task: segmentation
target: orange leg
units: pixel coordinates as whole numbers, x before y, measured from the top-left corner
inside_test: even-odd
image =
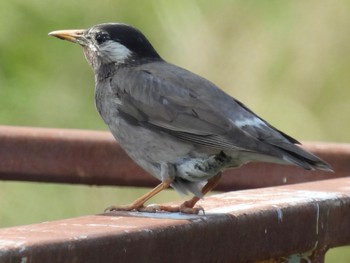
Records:
[[[196,203],[201,199],[195,195],[194,197],[180,205],[181,206],[173,206],[157,205],[144,207],[140,209],[140,211],[153,212],[159,211],[176,212],[180,212],[188,214],[197,214],[201,211],[205,212],[204,211],[201,207],[197,208],[194,207]],[[221,172],[215,176],[211,178],[203,188],[201,192],[204,195],[210,191],[217,186],[221,178]]]
[[[168,188],[172,182],[171,180],[168,180],[161,183],[149,192],[137,199],[132,203],[128,205],[114,206],[109,207],[105,209],[105,212],[112,211],[125,211],[140,210],[144,207],[144,203],[148,201],[151,198],[163,190]]]
[[[194,208],[195,204],[201,199],[195,195],[194,197],[180,205],[180,209],[182,212],[186,212],[188,210],[190,213],[193,209],[194,213],[196,211],[198,212],[204,209],[198,208]],[[203,188],[201,192],[204,196],[206,194],[217,186],[222,176],[221,172],[215,176],[211,178]]]
[[[127,205],[115,206],[108,207],[104,212],[115,211],[130,211],[135,210],[145,212],[156,212],[160,211],[173,212],[180,212],[190,214],[197,214],[204,209],[200,208],[194,208],[195,204],[201,199],[196,196],[185,202],[179,206],[154,205],[152,205],[145,207],[144,204],[146,202],[151,198],[163,190],[168,188],[172,182],[170,180],[161,183],[156,187],[146,194],[136,200],[131,204]],[[201,192],[204,195],[210,191],[217,186],[221,177],[221,172],[215,176],[211,178],[203,188]]]

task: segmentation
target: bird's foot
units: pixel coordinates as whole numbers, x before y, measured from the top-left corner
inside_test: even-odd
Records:
[[[200,206],[196,207],[188,207],[184,206],[184,204],[183,204],[181,205],[180,206],[180,212],[188,214],[198,214],[203,213],[201,214],[205,215],[205,211],[203,207]]]
[[[159,212],[171,212],[169,213],[176,212],[180,212],[186,214],[199,214],[201,211],[204,215],[205,214],[204,209],[201,207],[189,207],[184,204],[186,203],[184,203],[178,206],[170,206],[154,204],[149,205],[145,207],[140,208],[138,211],[143,212],[150,212],[154,213]]]
[[[136,207],[132,205],[111,206],[105,209],[104,212],[106,213],[116,211],[135,211],[153,213],[169,212],[172,213],[180,212],[186,214],[199,214],[201,211],[204,215],[205,214],[204,209],[201,207],[189,207],[184,204],[186,203],[184,203],[179,206],[169,206],[165,205],[153,204],[146,206],[141,205],[143,206]]]
[[[143,205],[139,206],[137,206],[130,204],[132,205],[127,205],[113,206],[107,207],[104,211],[104,213],[116,211],[138,211],[144,207]]]

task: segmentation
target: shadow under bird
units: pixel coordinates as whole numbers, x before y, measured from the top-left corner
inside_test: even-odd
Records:
[[[103,23],[86,30],[62,30],[49,33],[50,35],[82,45],[86,59],[95,72],[95,102],[99,113],[120,145],[137,164],[161,181],[158,186],[129,205],[113,206],[107,210],[172,211],[190,213],[197,213],[202,209],[195,207],[197,201],[217,185],[223,170],[236,167],[252,161],[295,165],[308,170],[318,169],[332,172],[330,165],[311,153],[299,147],[299,142],[275,128],[254,113],[243,104],[230,96],[206,79],[182,68],[164,61],[147,39],[139,30],[129,25],[118,23]],[[158,193],[170,186],[182,194],[194,194],[193,198],[178,206],[166,206],[162,205],[144,206],[145,202]]]

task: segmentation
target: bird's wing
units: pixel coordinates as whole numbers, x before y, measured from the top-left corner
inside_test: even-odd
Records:
[[[245,131],[251,134],[258,139],[263,141],[267,141],[278,145],[282,142],[288,142],[294,144],[300,144],[300,142],[288,135],[277,129],[261,118],[252,111],[242,103],[239,101],[235,100],[235,103],[244,110],[245,114],[239,118],[233,118],[236,124],[242,128]]]
[[[255,139],[250,137],[217,109],[212,105],[200,99],[191,87],[196,85],[198,89],[205,88],[200,85],[208,85],[209,82],[193,74],[191,78],[187,78],[188,71],[173,72],[162,69],[163,74],[160,77],[154,69],[141,68],[137,70],[121,72],[115,75],[110,83],[114,93],[121,102],[119,106],[119,111],[127,117],[137,120],[142,125],[148,126],[151,128],[158,129],[186,141],[205,146],[221,149],[238,149],[248,151],[252,151],[253,147],[246,147],[250,144],[256,144]],[[175,70],[175,66],[169,69]]]
[[[158,62],[142,65],[133,70],[119,70],[111,80],[111,87],[115,96],[120,100],[118,104],[119,111],[132,121],[136,121],[141,125],[170,134],[178,138],[195,144],[223,150],[235,150],[258,153],[275,157],[308,169],[315,168],[329,170],[330,166],[317,157],[295,145],[297,141],[276,129],[255,114],[245,106],[228,95],[207,80],[190,72],[167,63]]]

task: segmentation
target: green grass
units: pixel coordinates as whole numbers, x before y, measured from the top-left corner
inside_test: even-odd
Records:
[[[344,246],[342,247],[334,248],[329,250],[326,254],[325,261],[327,263],[346,263],[350,262],[350,247],[348,246]]]
[[[60,29],[85,28],[100,22],[115,21],[133,24],[142,30],[165,59],[206,77],[243,102],[275,126],[300,140],[348,142],[350,137],[350,109],[349,105],[350,61],[350,2],[346,0],[330,1],[261,1],[257,0],[187,1],[157,1],[97,0],[77,1],[65,0],[48,2],[41,0],[0,1],[0,125],[32,126],[102,130],[106,129],[95,110],[93,99],[93,74],[86,62],[79,47],[47,36],[48,31]],[[127,203],[144,191],[139,189],[77,186],[44,184],[3,182],[0,186],[0,226],[6,226],[38,222],[99,212],[112,203]],[[350,262],[348,248],[338,250],[348,258],[336,261],[329,252],[326,262]],[[171,191],[169,195],[160,195],[161,199],[171,200],[177,196]]]
[[[130,203],[143,194],[150,190],[146,188],[120,187],[107,187],[74,185],[24,182],[0,182],[0,227],[6,227],[27,224],[80,216],[90,214],[97,214],[102,213],[104,209],[112,205],[121,205]],[[172,190],[165,190],[153,198],[149,203],[159,203],[180,200],[184,200],[187,198],[182,198]]]

